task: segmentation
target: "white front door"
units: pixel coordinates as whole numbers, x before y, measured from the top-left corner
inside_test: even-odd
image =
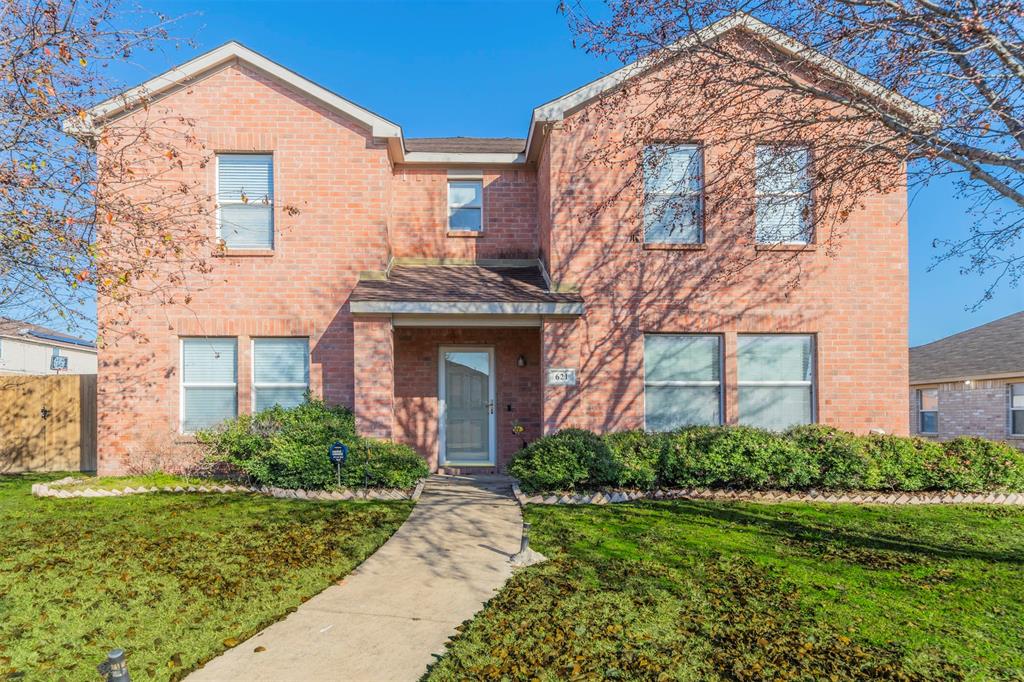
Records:
[[[495,372],[494,347],[472,346],[441,346],[439,356],[439,457],[441,465],[494,465],[496,458]]]

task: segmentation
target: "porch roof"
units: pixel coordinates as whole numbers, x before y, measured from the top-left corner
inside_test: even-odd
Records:
[[[361,279],[350,296],[352,313],[472,314],[579,315],[583,313],[583,300],[579,293],[551,291],[539,264],[481,264],[463,265],[436,264],[424,265],[395,264],[383,279]]]

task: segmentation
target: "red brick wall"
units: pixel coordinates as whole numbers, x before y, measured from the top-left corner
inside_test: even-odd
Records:
[[[728,205],[705,216],[706,245],[693,250],[647,250],[639,239],[642,206],[637,193],[623,192],[643,151],[624,149],[619,165],[585,163],[584,158],[598,146],[626,145],[606,110],[603,116],[575,114],[553,128],[549,140],[550,174],[541,172],[540,186],[552,186],[550,268],[553,281],[578,285],[586,302],[587,314],[577,322],[545,322],[544,365],[579,369],[579,385],[574,388],[548,388],[544,405],[545,432],[571,424],[602,431],[643,425],[643,336],[644,332],[715,333],[724,334],[725,418],[730,424],[738,421],[735,353],[737,333],[814,333],[817,347],[817,414],[820,422],[859,432],[879,428],[891,433],[907,433],[908,295],[906,196],[902,187],[888,193],[867,193],[844,224],[835,225],[829,245],[821,234],[817,244],[802,251],[757,249],[752,240],[753,225],[738,218]],[[716,173],[716,159],[724,155],[712,139],[703,140],[707,175]],[[753,173],[753,146],[759,131],[749,132],[749,174]],[[700,110],[699,94],[694,95],[693,107]]]
[[[643,420],[642,339],[643,332],[716,332],[725,335],[725,419],[736,421],[735,352],[737,332],[799,332],[816,334],[819,421],[862,432],[874,427],[905,434],[908,422],[907,333],[907,236],[905,191],[869,195],[842,226],[839,249],[813,248],[801,253],[758,251],[742,236],[749,227],[727,219],[708,221],[706,248],[689,251],[647,251],[635,240],[640,206],[626,197],[594,212],[641,153],[619,167],[581,166],[580,160],[591,145],[604,144],[617,133],[605,120],[571,117],[553,131],[536,173],[529,169],[485,171],[485,231],[480,238],[446,237],[446,169],[393,171],[384,146],[358,125],[245,68],[231,66],[164,97],[152,107],[195,120],[195,134],[209,151],[259,151],[275,153],[275,252],[270,256],[208,257],[211,273],[187,277],[188,301],[160,307],[140,294],[128,307],[101,299],[98,320],[104,330],[130,311],[132,335],[106,334],[99,367],[99,457],[101,474],[121,472],[158,436],[173,444],[179,416],[178,338],[189,335],[236,336],[239,341],[239,410],[248,411],[252,336],[308,335],[312,352],[311,389],[331,402],[353,406],[357,386],[371,398],[359,417],[369,432],[400,437],[436,458],[436,346],[442,343],[493,343],[499,350],[499,375],[514,371],[515,382],[500,381],[499,408],[512,402],[515,416],[500,412],[501,461],[516,448],[509,421],[519,417],[530,436],[572,424],[602,430],[640,426]],[[532,257],[542,254],[556,282],[579,284],[588,309],[581,320],[545,320],[540,340],[535,330],[400,330],[394,344],[398,364],[392,425],[387,414],[389,336],[379,322],[360,323],[357,336],[347,302],[360,270],[382,270],[391,255],[462,258]],[[213,194],[216,166],[185,158],[179,176]],[[557,365],[579,369],[579,387],[541,389],[541,370]],[[509,366],[522,346],[529,366],[522,371]],[[751,260],[737,277],[720,277],[739,260]],[[708,169],[714,168],[713,140],[708,141]],[[212,239],[216,230],[211,217],[202,225]],[[286,204],[300,210],[296,217],[285,214]]]
[[[495,347],[496,387],[497,460],[499,469],[504,469],[511,455],[520,448],[523,439],[534,440],[541,432],[541,391],[540,334],[537,328],[468,328],[454,329],[398,327],[395,331],[395,438],[412,446],[427,457],[432,468],[438,464],[438,395],[439,347],[450,345],[482,345]],[[522,436],[515,436],[512,431],[514,421],[525,427]],[[521,354],[527,359],[526,367],[517,367],[517,359]]]
[[[128,307],[101,299],[98,313],[106,344],[99,354],[99,472],[116,473],[131,467],[131,460],[155,441],[174,444],[179,418],[179,335],[238,336],[239,411],[249,411],[250,337],[266,335],[302,335],[311,337],[311,389],[333,403],[353,404],[353,334],[347,299],[360,271],[382,269],[387,261],[386,235],[391,168],[384,145],[374,142],[365,129],[296,95],[292,90],[245,68],[229,67],[162,99],[152,109],[179,113],[196,121],[194,132],[210,151],[270,151],[275,156],[275,249],[272,256],[208,257],[210,275],[189,274],[190,303],[159,307],[140,294]],[[185,159],[181,180],[200,178],[201,189],[211,196],[215,185],[215,163],[200,167],[198,159]],[[127,336],[113,323],[126,312],[136,336]],[[211,217],[202,226],[213,240],[216,228]],[[301,210],[294,218],[284,213],[286,203]]]
[[[464,259],[533,258],[537,256],[537,200],[536,173],[531,169],[488,170],[483,175],[483,230],[478,233],[447,234],[447,170],[443,168],[401,168],[396,171],[393,187],[393,223],[392,236],[395,257],[456,258]]]

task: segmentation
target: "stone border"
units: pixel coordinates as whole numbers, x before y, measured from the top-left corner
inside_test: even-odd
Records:
[[[262,486],[246,486],[226,484],[220,485],[208,485],[133,487],[128,486],[118,489],[99,489],[65,490],[60,487],[85,481],[70,477],[47,483],[32,484],[32,494],[37,497],[74,498],[117,497],[129,495],[161,492],[170,493],[250,493],[285,499],[332,501],[359,500],[408,500],[417,501],[422,493],[424,481],[419,481],[413,490],[384,489],[345,489],[337,491],[290,489]]]
[[[588,494],[564,493],[529,496],[523,493],[517,481],[513,481],[512,488],[514,496],[521,506],[528,504],[563,505],[609,504],[645,499],[661,500],[680,499],[774,503],[801,502],[838,503],[889,505],[970,504],[1009,505],[1024,505],[1024,493],[962,493],[949,491],[943,492],[910,493],[852,492],[827,492],[745,491],[705,489],[660,489],[648,492],[633,490],[604,490]]]

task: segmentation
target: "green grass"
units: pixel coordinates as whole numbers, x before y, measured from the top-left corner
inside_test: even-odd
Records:
[[[30,496],[30,484],[61,477],[57,475],[0,476],[0,680],[96,680],[96,666],[114,646],[126,649],[133,680],[173,680],[281,617],[343,576],[383,543],[407,517],[412,505],[406,502],[304,502],[238,494],[190,495],[160,493],[117,498],[37,499]]]
[[[69,491],[91,489],[103,490],[120,489],[128,487],[153,487],[203,485],[220,485],[226,482],[170,474],[159,472],[150,474],[131,476],[116,476],[98,477],[75,474],[71,474],[82,481],[74,484],[60,485],[57,489]]]
[[[1024,680],[1024,509],[991,507],[860,507],[849,505],[761,505],[679,501],[596,507],[529,506],[525,516],[533,524],[531,545],[552,560],[518,573],[475,619],[464,625],[447,653],[430,672],[429,680],[500,679],[831,680]]]

